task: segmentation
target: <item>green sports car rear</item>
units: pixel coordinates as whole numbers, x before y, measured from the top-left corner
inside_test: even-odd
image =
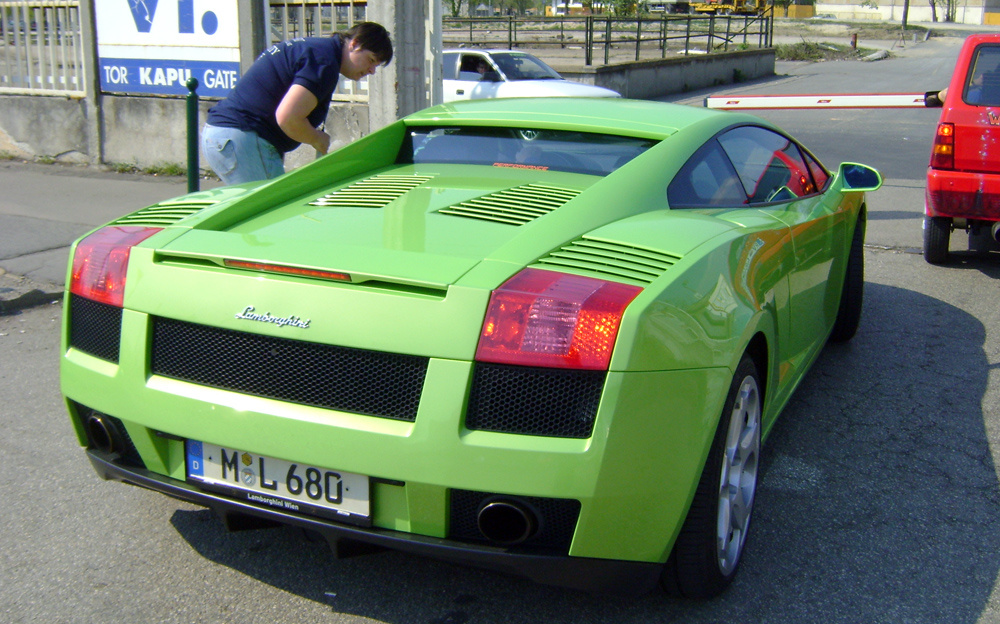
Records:
[[[859,326],[865,191],[877,189],[881,178],[870,168],[849,164],[832,173],[781,131],[753,117],[649,102],[559,99],[579,114],[553,115],[546,100],[480,101],[441,106],[417,113],[274,181],[196,193],[141,209],[93,232],[74,244],[68,278],[60,383],[78,438],[101,477],[132,483],[211,508],[232,528],[276,521],[320,533],[338,553],[365,543],[508,572],[543,582],[597,591],[646,591],[660,581],[675,594],[707,598],[732,581],[749,527],[761,440],[828,339],[847,340]],[[721,154],[730,163],[731,179],[706,169]]]

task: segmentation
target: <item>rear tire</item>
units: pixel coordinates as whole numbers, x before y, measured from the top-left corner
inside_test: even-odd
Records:
[[[661,576],[661,584],[669,594],[685,598],[706,599],[718,595],[731,583],[737,572],[749,528],[758,477],[762,407],[763,403],[760,380],[754,361],[745,354],[737,368],[713,442],[689,512]]]
[[[864,252],[863,248],[866,229],[866,219],[863,211],[859,216],[856,224],[848,257],[841,297],[837,316],[829,340],[833,342],[845,342],[851,339],[856,333],[859,326],[863,306],[864,284]]]
[[[952,226],[952,219],[947,217],[925,217],[923,233],[923,254],[926,261],[932,264],[943,264],[948,260],[949,250],[949,242]]]

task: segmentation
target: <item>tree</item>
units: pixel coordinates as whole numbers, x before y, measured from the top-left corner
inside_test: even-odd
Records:
[[[635,0],[611,0],[607,5],[613,15],[619,17],[627,17],[636,15],[637,6]]]
[[[536,4],[534,0],[507,0],[507,4],[512,8],[517,15],[525,15],[528,9],[533,8]]]
[[[447,4],[446,6],[450,9],[451,17],[460,17],[460,14],[463,3],[463,0],[447,0]]]
[[[792,0],[771,0],[774,7],[782,8],[784,16],[787,17],[788,15],[788,7],[792,4]]]

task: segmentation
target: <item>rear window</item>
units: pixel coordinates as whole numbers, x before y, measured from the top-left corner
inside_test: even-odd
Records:
[[[968,104],[979,106],[1000,106],[1000,46],[994,45],[982,45],[977,47],[973,55],[963,90],[963,101]]]
[[[533,170],[554,170],[602,176],[607,175],[650,148],[656,141],[622,136],[580,132],[507,128],[460,127],[427,128],[410,128],[397,162],[403,163],[441,163],[470,164]]]

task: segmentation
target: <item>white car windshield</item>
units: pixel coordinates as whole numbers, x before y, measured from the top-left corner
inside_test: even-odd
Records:
[[[563,79],[556,71],[534,56],[524,53],[510,52],[512,53],[492,53],[491,57],[507,79],[511,81],[534,80],[559,80]]]

